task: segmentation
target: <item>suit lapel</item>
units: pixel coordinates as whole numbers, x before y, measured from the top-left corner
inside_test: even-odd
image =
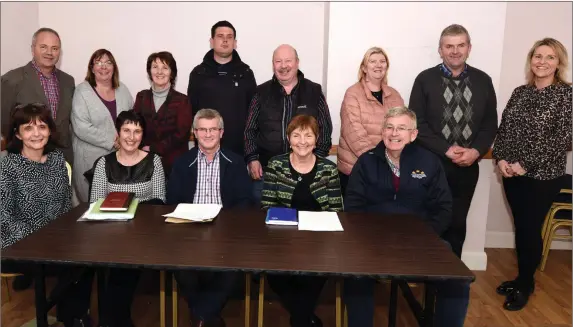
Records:
[[[49,106],[49,103],[44,91],[37,72],[34,67],[33,68],[32,62],[29,62],[25,69],[26,77],[26,83],[33,88],[42,101],[45,105]]]
[[[59,98],[58,105],[56,109],[56,123],[58,126],[61,121],[67,115],[62,115],[58,113],[62,113],[61,108],[62,108],[64,103],[63,102],[68,97],[67,90],[69,89],[63,86],[61,75],[59,70],[56,70],[56,76],[58,80]]]

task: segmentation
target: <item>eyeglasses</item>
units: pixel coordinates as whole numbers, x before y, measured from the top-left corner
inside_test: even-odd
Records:
[[[208,132],[213,133],[217,132],[221,130],[221,128],[208,128],[210,129],[204,128],[195,128],[195,132],[196,131],[200,133],[205,134]]]
[[[413,130],[413,128],[407,128],[407,127],[402,125],[400,126],[395,127],[391,125],[388,125],[383,128],[388,132],[392,132],[396,131],[399,133],[404,133],[404,132]]]
[[[110,61],[103,62],[101,61],[96,61],[95,64],[96,65],[100,67],[100,68],[106,66],[104,67],[109,67],[113,66],[113,63]]]

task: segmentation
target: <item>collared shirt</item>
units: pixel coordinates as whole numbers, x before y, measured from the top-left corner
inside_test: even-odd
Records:
[[[215,154],[213,160],[209,163],[205,153],[198,149],[197,165],[198,165],[196,190],[195,193],[193,203],[198,204],[218,204],[222,205],[220,182],[220,148]]]
[[[387,149],[385,152],[385,156],[388,163],[392,171],[395,176],[400,177],[400,172],[399,167],[398,167],[394,164],[390,158]]]
[[[60,94],[59,93],[59,82],[56,73],[55,67],[50,75],[52,77],[46,77],[41,71],[34,61],[32,59],[32,64],[36,71],[38,75],[43,89],[51,110],[53,119],[56,120],[56,113],[59,101]]]
[[[448,77],[454,77],[453,74],[453,72],[443,63],[440,64],[440,69],[445,76]],[[460,74],[460,75],[455,77],[456,79],[460,79],[464,78],[467,74],[468,69],[468,65],[466,64],[464,64],[464,69]]]

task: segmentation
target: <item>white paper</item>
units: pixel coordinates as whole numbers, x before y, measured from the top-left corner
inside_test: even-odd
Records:
[[[299,230],[318,231],[344,231],[336,212],[320,212],[298,211],[298,221],[299,219],[298,228]]]
[[[180,203],[176,208],[174,212],[163,215],[165,217],[185,219],[194,221],[198,221],[209,220],[215,218],[221,210],[222,206],[217,204],[196,204]]]

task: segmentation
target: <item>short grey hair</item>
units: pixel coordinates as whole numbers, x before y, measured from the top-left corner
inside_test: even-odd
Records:
[[[45,27],[43,27],[39,29],[33,34],[32,41],[32,45],[33,47],[36,43],[37,36],[41,33],[46,32],[54,34],[58,39],[60,42],[61,44],[61,40],[59,34],[53,29]]]
[[[216,119],[216,117],[219,121],[219,126],[217,126],[221,129],[224,129],[224,124],[223,119],[219,112],[217,110],[206,108],[199,110],[195,115],[193,121],[193,129],[195,129],[197,125],[197,123],[199,119]]]
[[[412,120],[414,129],[417,129],[417,118],[415,112],[411,110],[405,106],[397,106],[399,107],[394,107],[388,110],[384,117],[384,125],[386,125],[386,120],[391,117],[394,117],[403,116],[403,115],[407,116]]]
[[[440,48],[441,46],[443,37],[448,36],[467,35],[468,45],[471,45],[471,39],[469,33],[465,27],[461,25],[457,24],[453,24],[448,26],[442,31],[442,32],[440,36],[439,45]]]

